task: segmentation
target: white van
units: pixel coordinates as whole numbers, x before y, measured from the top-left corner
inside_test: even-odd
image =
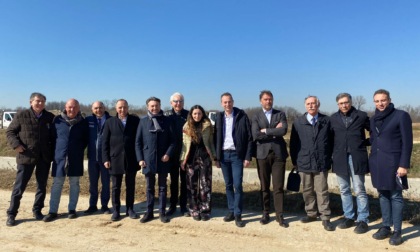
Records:
[[[2,112],[1,121],[1,128],[7,128],[9,126],[13,119],[16,113],[17,112],[11,111],[4,111]]]

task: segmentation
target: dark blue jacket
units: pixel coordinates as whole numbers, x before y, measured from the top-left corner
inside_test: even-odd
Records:
[[[239,159],[251,161],[252,157],[252,138],[251,125],[249,121],[248,117],[244,111],[235,107],[233,108],[234,114],[233,132],[232,134],[234,142],[235,148],[237,154]],[[225,132],[225,124],[224,111],[217,113],[215,125],[214,130],[214,140],[216,152],[216,160],[223,160],[223,148]]]
[[[168,173],[170,168],[170,162],[162,162],[161,159],[165,154],[172,158],[179,158],[177,157],[173,157],[173,150],[175,146],[174,137],[171,120],[168,117],[161,115],[158,120],[160,125],[163,130],[162,132],[152,132],[149,130],[153,128],[153,123],[150,117],[146,116],[141,119],[137,130],[135,148],[138,163],[143,159],[146,163],[146,168],[142,170],[143,174]]]
[[[297,118],[293,124],[290,141],[290,153],[293,165],[296,165],[299,172],[321,172],[329,170],[331,167],[331,158],[333,142],[330,125],[330,120],[328,116],[318,113],[318,122],[313,126],[309,123],[306,117],[307,113],[305,114]]]
[[[98,121],[96,115],[92,115],[85,118],[88,122],[89,126],[89,138],[87,155],[89,160],[89,162],[94,162],[98,161],[98,162],[103,164],[102,159],[102,143],[103,125],[98,131]],[[105,113],[102,119],[108,120],[110,117],[109,113],[105,111]]]
[[[342,115],[340,111],[336,112],[330,117],[331,127],[334,139],[334,143],[332,159],[332,169],[334,173],[344,175],[350,175],[348,172],[348,153],[352,156],[354,171],[356,175],[363,175],[369,172],[368,163],[368,155],[366,146],[369,144],[366,138],[365,130],[370,130],[370,125],[369,118],[365,112],[353,108],[346,114],[351,121],[346,128],[346,126],[343,121]]]
[[[371,151],[369,161],[372,182],[373,186],[379,190],[395,190],[399,189],[395,183],[396,172],[399,167],[409,169],[413,143],[412,121],[408,113],[404,111],[395,109],[385,120],[381,128],[376,130],[374,119],[374,117],[371,118],[370,126],[371,128],[370,137],[371,145]]]
[[[55,154],[52,166],[52,176],[55,177],[76,176],[83,176],[84,169],[83,165],[84,157],[84,151],[87,145],[88,139],[88,123],[84,118],[73,126],[71,126],[60,114],[54,118],[53,124],[56,134]]]
[[[102,156],[103,162],[110,162],[111,166],[109,172],[111,175],[115,175],[129,173],[134,173],[140,169],[140,167],[136,159],[135,146],[135,138],[138,125],[140,119],[136,116],[128,114],[125,128],[118,116],[109,118],[105,123],[104,126],[102,138]]]

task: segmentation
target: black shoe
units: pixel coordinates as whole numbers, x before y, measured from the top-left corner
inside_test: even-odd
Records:
[[[126,215],[130,217],[128,218],[135,219],[139,218],[138,214],[131,208],[128,208],[127,212],[126,210]]]
[[[162,223],[166,223],[170,222],[170,219],[164,214],[160,214],[159,218]]]
[[[153,220],[154,216],[153,217],[153,213],[145,213],[144,215],[140,220],[141,223],[145,223],[150,221]]]
[[[235,217],[233,212],[228,212],[228,214],[223,218],[224,222],[229,222],[235,220]]]
[[[362,221],[360,221],[356,223],[356,229],[355,227],[354,231],[356,234],[361,234],[366,233],[369,229],[367,223]]]
[[[245,224],[241,217],[241,215],[236,215],[238,216],[234,216],[235,224],[237,227],[245,227]],[[227,217],[226,215],[225,219]]]
[[[121,217],[119,211],[114,211],[111,217],[111,221],[119,221]]]
[[[323,220],[322,222],[322,226],[323,225],[325,230],[328,231],[334,231],[334,227],[330,221],[331,220]]]
[[[343,220],[337,227],[341,229],[346,229],[351,227],[354,226],[355,221],[352,219],[344,218]]]
[[[43,219],[44,222],[50,222],[54,220],[58,217],[57,213],[50,213],[46,215]]]
[[[166,211],[165,215],[166,213],[166,216],[170,216],[174,214],[176,211],[176,206],[173,206],[169,207],[170,208]]]
[[[98,211],[98,208],[95,206],[89,206],[89,207],[85,212],[84,210],[84,214],[92,214]]]
[[[70,210],[68,214],[68,218],[70,219],[74,219],[78,217],[76,211],[74,210]]]
[[[260,220],[260,223],[263,225],[268,224],[270,220],[269,214],[263,214]]]
[[[37,211],[33,211],[33,218],[34,216],[36,220],[41,220],[45,217],[44,216],[40,210],[35,210]]]
[[[186,208],[181,208],[181,215],[186,217],[190,217],[191,216],[188,209],[185,207]]]
[[[403,240],[401,236],[401,231],[394,231],[389,241],[389,244],[395,246],[397,246],[403,243]]]
[[[194,220],[199,221],[201,220],[201,216],[198,214],[199,215],[194,215],[193,218]]]
[[[277,221],[281,227],[288,228],[289,226],[289,225],[285,220],[283,217],[284,216],[278,216],[276,220],[277,220]]]
[[[316,217],[304,216],[306,217],[303,217],[299,220],[303,223],[307,223],[317,221],[317,217]]]
[[[200,214],[201,218],[202,221],[206,221],[210,220],[210,214],[204,213],[202,213]]]
[[[106,207],[108,206],[104,206],[101,208],[101,212],[104,214],[111,214],[111,212],[110,208]]]
[[[10,226],[14,226],[16,225],[15,216],[11,215],[8,215],[6,223],[7,226],[12,227]]]
[[[373,238],[377,240],[382,240],[387,238],[391,236],[391,229],[388,227],[381,227],[377,232],[372,235]]]

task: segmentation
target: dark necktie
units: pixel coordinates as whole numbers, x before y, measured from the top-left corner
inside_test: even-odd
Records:
[[[99,133],[101,130],[101,125],[102,127],[101,122],[101,118],[99,118],[97,119],[98,123],[98,126],[97,129]]]
[[[316,123],[316,119],[314,116],[311,120],[311,124],[313,127]]]

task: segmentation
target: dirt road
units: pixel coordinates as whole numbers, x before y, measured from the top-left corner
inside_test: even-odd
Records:
[[[290,222],[290,227],[286,229],[282,228],[273,220],[268,224],[263,226],[258,223],[260,213],[245,212],[246,227],[239,229],[232,223],[225,223],[222,219],[226,210],[218,209],[213,209],[213,218],[206,222],[198,222],[190,218],[175,215],[168,224],[162,224],[157,218],[151,222],[142,225],[138,220],[124,218],[118,222],[110,222],[110,215],[99,214],[88,216],[83,216],[83,210],[87,209],[88,203],[88,197],[80,197],[77,210],[80,217],[72,220],[66,217],[68,197],[63,195],[60,206],[61,218],[51,223],[33,220],[31,210],[34,194],[30,192],[25,193],[17,219],[18,223],[13,227],[6,227],[6,210],[9,205],[10,191],[0,191],[1,200],[0,211],[0,237],[1,251],[242,251],[338,251],[420,251],[420,229],[404,222],[403,236],[406,242],[397,247],[390,246],[387,240],[377,241],[370,237],[379,226],[378,222],[370,224],[371,229],[367,234],[357,235],[351,229],[328,232],[323,229],[320,221],[307,224],[299,223],[299,217],[288,213],[285,218]],[[139,203],[134,206],[136,211],[142,214],[145,208],[144,203]],[[44,213],[48,211],[48,196]],[[337,225],[337,217],[332,221]]]

